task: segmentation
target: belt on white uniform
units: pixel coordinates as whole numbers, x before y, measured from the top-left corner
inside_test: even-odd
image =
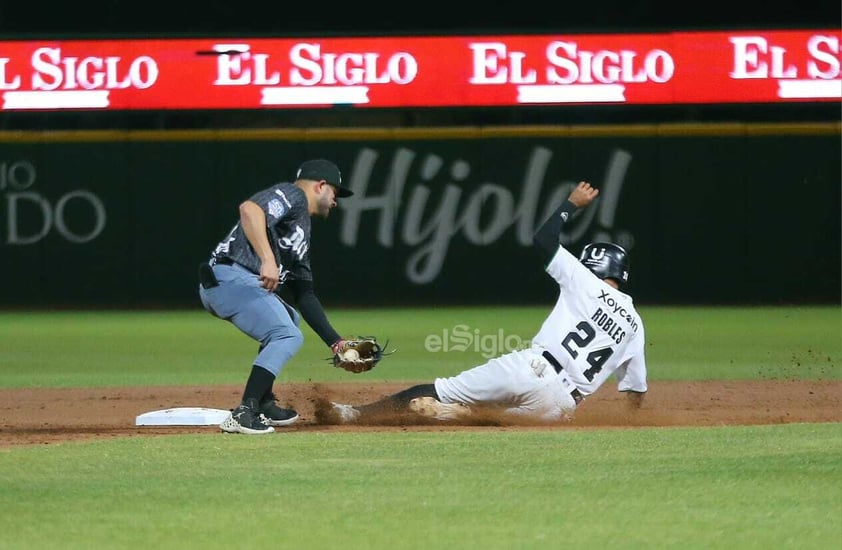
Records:
[[[543,351],[542,355],[554,368],[557,374],[562,375],[563,367],[549,351]],[[577,405],[585,398],[578,389],[574,387],[570,393],[571,396],[574,400]]]

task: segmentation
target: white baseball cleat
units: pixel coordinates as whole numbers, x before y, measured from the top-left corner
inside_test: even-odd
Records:
[[[469,406],[460,403],[452,404],[445,404],[432,397],[420,397],[411,400],[408,406],[410,410],[420,415],[441,420],[457,420],[465,418],[473,414]]]
[[[337,417],[340,423],[344,424],[353,423],[358,419],[361,413],[351,405],[332,402],[333,411]]]

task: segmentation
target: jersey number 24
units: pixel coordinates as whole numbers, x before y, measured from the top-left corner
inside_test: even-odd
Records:
[[[565,349],[574,360],[579,356],[579,349],[584,349],[596,337],[596,332],[589,322],[585,321],[581,321],[576,325],[577,331],[572,331],[565,336],[561,343]],[[607,359],[612,355],[614,350],[610,347],[599,349],[592,351],[586,356],[586,360],[590,367],[583,372],[586,378],[591,381],[601,369]]]

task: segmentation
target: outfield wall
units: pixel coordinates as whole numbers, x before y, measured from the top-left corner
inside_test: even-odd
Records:
[[[356,196],[342,201],[328,220],[314,220],[312,256],[316,287],[325,305],[470,304],[536,303],[554,299],[555,290],[530,245],[532,232],[578,181],[587,179],[601,189],[601,198],[572,222],[564,240],[576,252],[589,240],[608,238],[628,246],[632,257],[630,289],[639,303],[722,304],[838,303],[840,299],[840,123],[752,124],[584,126],[412,129],[0,132],[0,243],[3,265],[0,304],[10,307],[197,306],[195,268],[234,223],[239,201],[275,181],[291,178],[300,160],[323,156],[337,161]]]

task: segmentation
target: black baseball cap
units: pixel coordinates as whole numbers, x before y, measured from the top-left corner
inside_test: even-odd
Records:
[[[296,179],[304,179],[318,181],[324,180],[329,184],[335,186],[339,197],[348,197],[353,195],[353,191],[346,187],[342,186],[341,172],[335,163],[325,159],[314,159],[303,162],[298,169],[296,175]]]

